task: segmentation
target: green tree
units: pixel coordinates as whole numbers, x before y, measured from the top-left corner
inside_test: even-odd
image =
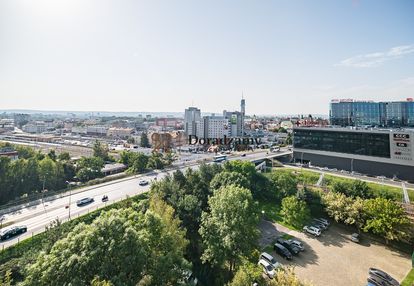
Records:
[[[112,283],[105,280],[100,280],[100,278],[96,276],[91,282],[91,286],[113,286],[113,284]]]
[[[11,162],[10,158],[6,157],[0,157],[0,190],[1,188],[0,197],[0,202],[3,203],[8,201],[12,195],[11,192],[11,186],[12,176],[10,172],[10,168]]]
[[[294,196],[283,198],[281,206],[281,213],[283,217],[283,221],[288,224],[299,228],[303,226],[305,222],[309,219],[310,215],[310,211],[307,205],[304,201],[298,199]]]
[[[108,154],[109,150],[107,145],[102,143],[98,140],[95,140],[95,142],[93,146],[93,156],[96,157],[100,158],[104,161],[108,161],[109,160],[109,156]]]
[[[275,172],[271,174],[271,180],[278,195],[278,196],[282,198],[290,196],[295,195],[297,191],[297,180],[292,174]]]
[[[272,197],[271,188],[271,184],[267,177],[262,174],[257,172],[253,163],[246,161],[234,160],[236,161],[229,161],[224,164],[224,170],[230,172],[235,172],[240,174],[246,178],[249,184],[247,188],[251,190],[252,194],[255,199],[264,199]]]
[[[348,203],[345,207],[346,217],[344,221],[347,224],[356,226],[359,232],[362,227],[363,227],[365,222],[364,213],[364,201],[361,197],[356,197],[355,199]]]
[[[136,156],[135,154],[134,158],[131,168],[130,166],[130,171],[134,173],[141,173],[145,171],[149,161],[149,157],[146,155],[142,153],[136,153]]]
[[[47,156],[39,162],[39,179],[44,185],[45,189],[52,190],[56,190],[60,189],[65,186],[65,176],[63,167],[61,163],[53,161],[49,156]]]
[[[245,188],[249,188],[250,187],[250,183],[245,176],[240,173],[227,171],[223,171],[215,176],[211,182],[210,184],[211,188],[211,189],[216,190],[220,189],[223,186],[234,185]]]
[[[104,161],[99,157],[83,157],[78,161],[77,166],[77,171],[76,175],[78,179],[84,182],[97,178],[102,177],[103,175],[101,171],[104,165]]]
[[[148,148],[150,147],[149,141],[147,133],[143,132],[141,134],[140,145],[141,147]]]
[[[60,161],[70,161],[71,157],[69,153],[67,152],[63,152],[59,154],[57,158]]]
[[[9,286],[13,285],[12,272],[9,270],[7,270],[4,277],[1,279],[0,280],[0,286]]]
[[[257,207],[249,190],[232,185],[232,186],[223,187],[215,193],[208,201],[210,212],[202,212],[201,226],[199,231],[204,245],[204,251],[201,258],[203,262],[208,262],[214,265],[223,266],[226,264],[230,272],[234,271],[237,264],[243,256],[248,256],[252,251],[256,244],[258,236],[257,226],[258,218]]]
[[[408,236],[408,232],[407,231],[410,225],[410,222],[403,208],[392,201],[384,198],[376,198],[374,199],[370,199],[365,201],[364,209],[366,214],[366,221],[363,230],[366,231],[371,231],[375,234],[381,235],[385,238],[387,245],[390,240],[400,240]]]
[[[151,156],[150,156],[147,164],[147,168],[150,169],[163,169],[164,167],[164,162],[161,154],[157,152],[152,152]]]
[[[289,132],[286,140],[286,144],[288,145],[292,145],[293,143],[293,137],[291,132]]]
[[[49,253],[44,252],[39,255],[35,263],[28,267],[27,276],[22,285],[88,285],[95,279],[95,283],[110,283],[114,285],[137,285],[146,274],[153,277],[153,285],[176,285],[180,275],[178,270],[189,266],[183,257],[186,244],[183,230],[179,228],[180,222],[174,218],[173,209],[164,203],[158,202],[144,214],[132,208],[128,208],[117,210],[113,209],[103,213],[89,225],[82,223],[77,225],[67,236],[56,242]]]
[[[119,162],[124,164],[128,166],[131,166],[133,163],[135,159],[136,153],[134,152],[124,150],[120,153],[120,157]]]
[[[346,220],[347,216],[347,207],[351,202],[352,204],[352,199],[348,198],[345,194],[342,193],[331,192],[324,194],[322,197],[323,204],[325,205],[325,209],[329,216],[333,218],[334,218],[334,220],[338,222],[342,222]]]
[[[254,282],[258,283],[258,285],[265,285],[265,280],[262,275],[263,271],[260,266],[257,265],[250,262],[244,262],[238,269],[233,278],[231,282],[226,285],[229,286],[240,286],[253,285]]]
[[[274,279],[267,281],[267,286],[310,286],[310,284],[300,281],[298,277],[296,275],[293,268],[292,267],[288,267],[283,269],[278,269],[276,272]]]
[[[56,161],[57,157],[56,153],[54,149],[51,149],[48,153],[47,155],[51,160]]]
[[[359,180],[355,180],[351,183],[349,195],[353,197],[358,197],[366,199],[371,197],[371,192],[369,187],[367,183],[363,181]]]

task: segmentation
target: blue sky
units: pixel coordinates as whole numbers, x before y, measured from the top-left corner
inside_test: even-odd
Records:
[[[339,98],[383,100],[399,100],[414,96],[414,1],[239,1],[166,1],[39,0],[35,1],[0,0],[0,109],[17,108],[67,110],[135,111],[183,111],[187,106],[194,105],[207,112],[220,112],[224,109],[238,109],[242,91],[246,99],[247,114],[296,114],[309,113],[328,114],[329,100]]]

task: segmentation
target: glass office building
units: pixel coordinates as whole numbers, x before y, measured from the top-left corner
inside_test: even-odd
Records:
[[[408,129],[388,129],[362,128],[358,127],[336,128],[334,127],[324,128],[295,127],[293,130],[293,157],[294,161],[304,164],[323,167],[334,168],[351,172],[358,172],[375,176],[386,176],[390,178],[398,178],[406,180],[414,181],[414,130]],[[413,104],[408,106],[413,109]]]
[[[383,102],[361,101],[355,101],[347,99],[349,100],[333,100],[330,105],[330,121],[331,125],[342,126],[370,126],[393,127],[414,127],[414,102],[411,98],[406,101],[396,102]]]
[[[341,131],[337,131],[314,129],[308,128],[310,129],[294,129],[294,148],[325,151],[330,152],[342,153],[360,155],[379,157],[390,158],[390,141],[389,134],[381,133]]]

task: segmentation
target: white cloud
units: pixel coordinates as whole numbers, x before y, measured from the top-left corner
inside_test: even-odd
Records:
[[[394,47],[384,52],[378,52],[355,56],[341,61],[338,65],[339,66],[362,68],[376,67],[379,66],[385,62],[391,60],[399,58],[409,54],[414,53],[414,45],[406,45]]]

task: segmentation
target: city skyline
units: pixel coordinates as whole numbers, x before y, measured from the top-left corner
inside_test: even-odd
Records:
[[[195,105],[211,112],[235,109],[234,103],[244,94],[249,103],[248,114],[328,114],[330,99],[347,98],[392,101],[403,100],[414,95],[414,39],[411,29],[414,23],[410,13],[414,7],[411,1],[388,2],[382,1],[307,2],[211,2],[207,5],[192,2],[130,1],[108,2],[88,1],[56,1],[45,0],[33,2],[0,1],[0,80],[1,109],[17,109],[139,112],[140,111],[181,112],[184,107]]]

